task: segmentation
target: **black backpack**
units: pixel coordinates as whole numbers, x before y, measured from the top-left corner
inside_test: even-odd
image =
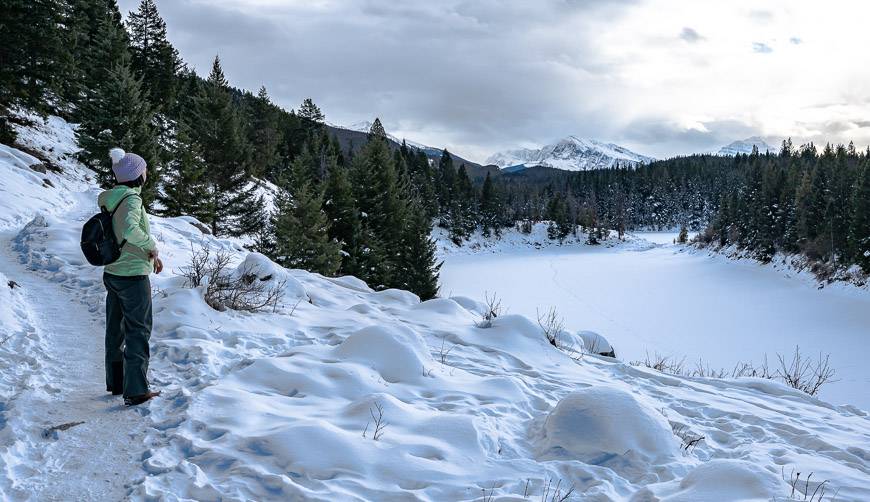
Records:
[[[118,243],[114,232],[112,223],[114,214],[127,198],[136,194],[129,194],[121,199],[113,211],[109,212],[105,207],[101,207],[101,212],[91,217],[83,226],[81,237],[81,248],[85,257],[90,264],[96,266],[103,266],[113,263],[120,257],[121,249],[127,240]]]

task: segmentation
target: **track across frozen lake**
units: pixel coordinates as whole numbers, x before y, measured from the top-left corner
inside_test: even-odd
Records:
[[[666,234],[654,233],[649,238],[659,247],[628,246],[615,248],[584,246],[549,247],[541,250],[508,247],[497,253],[447,254],[441,272],[442,292],[480,298],[487,292],[499,295],[509,312],[535,317],[537,309],[557,308],[569,329],[598,331],[612,342],[622,360],[642,359],[647,350],[686,359],[689,366],[700,358],[714,367],[730,368],[739,361],[760,361],[766,352],[772,366],[776,361],[775,353],[791,354],[797,344],[809,356],[817,357],[820,350],[830,354],[839,380],[823,389],[821,397],[836,404],[851,404],[870,410],[870,367],[865,363],[870,347],[870,293],[849,287],[818,288],[805,277],[789,277],[786,273],[749,261],[735,261],[662,243],[671,241]]]

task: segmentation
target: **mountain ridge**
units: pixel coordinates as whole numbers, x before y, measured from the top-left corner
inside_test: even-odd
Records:
[[[486,163],[514,171],[524,168],[541,166],[570,171],[583,171],[599,169],[608,169],[620,166],[625,167],[634,167],[652,162],[655,158],[639,154],[619,145],[594,139],[582,138],[573,135],[569,135],[555,142],[536,149],[522,148],[498,152],[487,158]]]

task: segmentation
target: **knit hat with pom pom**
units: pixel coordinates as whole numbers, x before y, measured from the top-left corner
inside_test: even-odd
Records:
[[[146,162],[141,156],[131,153],[126,153],[120,148],[112,148],[109,153],[112,163],[112,169],[118,182],[123,183],[135,180],[144,173],[147,166]]]

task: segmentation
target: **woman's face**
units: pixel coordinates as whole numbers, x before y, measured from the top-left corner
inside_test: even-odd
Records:
[[[143,180],[143,185],[147,180],[147,167],[143,172],[142,176]]]

